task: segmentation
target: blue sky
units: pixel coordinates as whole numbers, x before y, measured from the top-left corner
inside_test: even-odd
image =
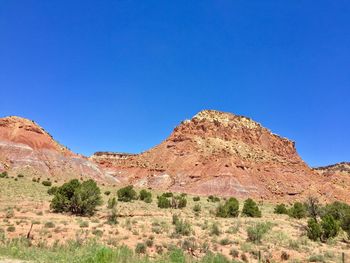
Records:
[[[350,160],[350,2],[345,0],[313,1],[292,0],[288,1],[249,1],[245,0],[225,1],[78,1],[2,0],[0,4],[0,116],[17,115],[33,119],[51,133],[56,139],[76,152],[88,155],[100,150],[135,152],[143,151],[161,142],[181,120],[190,118],[202,109],[215,109],[248,116],[261,123],[276,133],[296,141],[297,150],[307,163],[314,166]]]

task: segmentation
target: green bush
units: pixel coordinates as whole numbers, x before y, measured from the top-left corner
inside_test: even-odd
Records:
[[[165,192],[167,193],[164,193],[161,195],[167,198],[173,197],[173,193],[169,192]]]
[[[320,240],[322,234],[322,230],[320,224],[314,219],[312,218],[308,220],[307,230],[307,234],[308,238],[314,241]]]
[[[52,186],[52,182],[50,181],[43,181],[42,183],[43,185],[48,187]]]
[[[192,230],[191,231],[191,226],[189,222],[181,219],[182,220],[178,220],[175,225],[175,233],[178,234],[188,236],[190,235]]]
[[[93,215],[95,210],[96,206],[101,205],[102,203],[101,193],[99,188],[93,180],[88,180],[81,183],[75,178],[59,187],[54,195],[54,198],[52,199],[50,207],[55,212],[71,212],[72,214],[83,215]]]
[[[19,178],[23,178],[25,176],[22,174],[18,174],[17,177]]]
[[[49,188],[47,192],[49,195],[55,195],[58,190],[58,187],[54,186],[54,187]]]
[[[261,243],[261,241],[263,237],[271,228],[271,223],[258,223],[253,226],[251,226],[247,228],[248,240],[249,241],[256,243]]]
[[[250,217],[261,217],[261,212],[258,207],[255,201],[254,201],[250,198],[249,198],[245,200],[244,205],[242,211],[242,215]]]
[[[152,193],[143,189],[143,190],[140,191],[139,195],[139,199],[147,203],[151,203],[152,201]]]
[[[193,201],[197,202],[200,201],[200,197],[198,196],[194,197],[193,196]]]
[[[109,196],[111,193],[111,191],[106,191],[103,193],[107,196]]]
[[[170,200],[163,195],[161,196],[159,196],[158,199],[158,207],[161,208],[169,208],[171,207],[171,203]]]
[[[7,229],[8,232],[15,232],[16,229],[15,226],[9,226]]]
[[[326,241],[327,240],[330,238],[333,238],[337,236],[339,232],[339,228],[340,229],[338,221],[335,220],[332,215],[325,215],[322,219],[321,223],[322,231],[322,240]]]
[[[350,212],[344,215],[342,220],[341,222],[341,226],[343,230],[347,233],[348,237],[349,240],[350,238]]]
[[[201,211],[201,206],[198,204],[196,204],[195,206],[194,204],[193,211],[197,213]]]
[[[230,217],[237,217],[239,214],[239,203],[237,199],[232,197],[226,201],[225,204],[221,204],[217,207],[216,214],[217,217],[221,217],[225,218]]]
[[[215,222],[211,225],[210,230],[210,235],[214,235],[219,236],[221,233],[219,226],[217,222]]]
[[[5,171],[1,173],[0,174],[0,178],[7,178],[8,177],[8,173]]]
[[[289,216],[290,216],[294,218],[300,219],[306,217],[307,213],[305,206],[301,203],[299,202],[295,202],[291,208],[290,208],[288,212]]]
[[[208,197],[207,201],[210,202],[220,202],[220,198],[212,195],[208,196]]]
[[[288,211],[285,205],[286,204],[279,204],[275,206],[274,211],[275,214],[288,214]]]
[[[322,213],[323,217],[325,215],[330,215],[336,220],[342,221],[345,216],[350,213],[350,205],[337,201],[334,202],[330,204],[328,204],[323,208]]]
[[[187,203],[187,200],[185,196],[183,195],[179,195],[181,196],[177,196],[172,199],[172,207],[175,208],[181,208],[179,209],[186,207]]]
[[[117,191],[118,201],[126,202],[130,202],[130,201],[138,199],[137,198],[137,194],[135,190],[134,190],[132,185],[130,185],[123,188],[122,188]]]
[[[110,198],[108,199],[107,208],[109,209],[113,209],[111,208],[115,207],[117,202],[115,197]]]
[[[176,224],[179,220],[179,216],[177,214],[173,214],[172,217],[172,224],[175,225],[176,225]]]

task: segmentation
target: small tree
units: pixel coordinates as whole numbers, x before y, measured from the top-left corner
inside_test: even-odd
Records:
[[[261,212],[258,207],[256,203],[251,198],[247,198],[249,199],[245,200],[242,212],[242,215],[250,217],[261,217]]]
[[[322,230],[321,227],[315,219],[312,218],[308,220],[307,233],[308,238],[314,241],[316,241],[320,239],[322,234]]]
[[[289,210],[289,215],[294,218],[300,219],[306,217],[306,213],[307,214],[305,206],[301,203],[300,202],[296,202]]]
[[[133,200],[137,199],[137,194],[135,190],[134,190],[132,185],[128,185],[130,186],[127,186],[118,190],[117,193],[118,197],[118,201],[127,202],[131,202],[129,201]]]
[[[143,189],[143,190],[140,191],[139,196],[140,200],[141,200],[147,203],[151,203],[152,201],[152,193],[147,191]]]
[[[285,205],[286,204],[278,204],[274,209],[274,213],[277,214],[288,214],[288,211]]]
[[[334,219],[332,215],[327,215],[323,217],[321,222],[322,232],[322,240],[325,241],[330,238],[333,238],[337,236],[339,232],[339,223]]]
[[[51,202],[50,207],[56,212],[70,212],[74,214],[83,215],[93,215],[96,207],[97,206],[102,204],[101,192],[99,188],[93,180],[89,180],[81,183],[76,179],[70,181],[57,188],[57,190],[54,194],[54,197]]]
[[[217,208],[216,212],[216,216],[221,217],[225,217],[223,218],[230,217],[237,217],[239,213],[239,203],[237,199],[232,197],[230,199],[225,202],[225,204],[220,204]]]
[[[335,220],[343,221],[341,220],[348,214],[350,214],[350,206],[347,204],[342,202],[336,201],[334,202],[326,205],[322,211],[322,215],[332,215]]]
[[[163,196],[159,196],[158,199],[158,207],[161,208],[170,208],[171,206],[170,200],[164,196],[162,195]]]
[[[306,206],[309,216],[317,222],[317,218],[320,214],[320,207],[318,198],[316,197],[309,196],[306,203]]]

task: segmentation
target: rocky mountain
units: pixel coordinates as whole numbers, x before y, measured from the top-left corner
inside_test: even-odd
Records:
[[[89,160],[85,157],[75,154],[65,147],[56,142],[49,133],[47,133],[44,129],[34,122],[20,117],[12,116],[0,119],[0,172],[5,170],[12,174],[16,175],[20,173],[46,178],[47,177],[60,178],[64,178],[86,176],[105,181],[107,179],[103,170],[97,165]]]
[[[46,131],[33,121],[18,117],[0,118],[0,172],[5,170],[14,175],[21,173],[46,178],[64,179],[82,177],[90,177],[101,182],[124,185],[131,184],[137,186],[171,191],[186,192],[191,194],[248,197],[260,199],[277,200],[301,199],[309,195],[316,195],[328,200],[341,200],[350,202],[349,192],[350,188],[349,164],[345,163],[323,168],[312,169],[301,159],[296,150],[294,142],[275,134],[249,118],[228,113],[211,110],[200,111],[193,119],[184,121],[177,126],[168,138],[148,151],[138,154],[98,152],[89,158],[74,153],[54,140]]]
[[[316,173],[301,159],[296,150],[294,142],[275,134],[249,118],[212,110],[206,110],[200,112],[190,120],[183,121],[166,140],[157,146],[141,154],[130,154],[103,152],[97,152],[90,159],[99,164],[107,171],[121,182],[126,184],[131,183],[138,186],[192,193],[193,194],[231,196],[245,197],[250,196],[263,199],[273,199],[277,198],[292,199],[312,194],[321,195],[327,198],[343,198],[345,189],[330,184],[328,180]]]

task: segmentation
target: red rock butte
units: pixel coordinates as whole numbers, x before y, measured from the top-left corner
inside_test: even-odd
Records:
[[[241,198],[250,197],[269,200],[290,199],[300,199],[310,195],[317,195],[326,200],[338,200],[349,201],[350,180],[348,175],[336,172],[329,174],[312,169],[301,159],[296,150],[294,142],[274,134],[260,124],[246,117],[213,110],[205,110],[200,112],[191,119],[181,122],[167,139],[158,145],[145,152],[138,154],[117,153],[109,152],[97,152],[88,159],[73,153],[59,144],[43,129],[32,121],[17,117],[9,117],[0,119],[0,168],[13,172],[17,172],[26,168],[37,174],[42,174],[50,176],[89,176],[98,180],[121,185],[132,184],[139,187],[143,187],[202,195],[236,196]]]

